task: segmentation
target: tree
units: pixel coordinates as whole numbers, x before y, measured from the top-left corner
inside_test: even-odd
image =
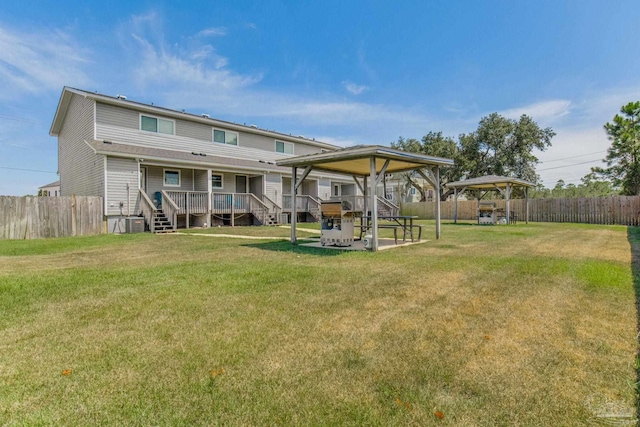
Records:
[[[481,119],[477,130],[473,133],[461,135],[459,139],[460,149],[460,156],[459,161],[464,162],[461,166],[466,172],[467,179],[488,175],[506,176],[523,179],[536,183],[538,178],[535,172],[535,166],[539,160],[532,153],[535,148],[543,152],[551,144],[551,140],[555,133],[551,128],[541,129],[533,119],[526,115],[522,115],[519,120],[508,119],[494,113]]]
[[[445,200],[454,191],[445,189],[444,184],[465,178],[471,178],[489,175],[498,175],[524,179],[536,183],[538,178],[535,172],[535,166],[538,160],[532,153],[535,148],[543,152],[551,143],[551,139],[555,134],[551,128],[541,129],[534,120],[526,115],[522,115],[519,120],[508,119],[494,113],[481,119],[475,132],[460,135],[457,144],[451,137],[443,137],[442,132],[430,132],[419,141],[415,139],[404,140],[401,136],[396,143],[391,143],[392,147],[412,152],[453,159],[455,163],[454,167],[441,168],[441,185],[443,189],[441,200]],[[411,181],[411,176],[407,176],[407,180]],[[415,188],[421,189],[414,183]]]
[[[623,195],[640,195],[640,101],[629,103],[621,108],[621,114],[616,114],[612,122],[604,125],[605,131],[612,142],[611,146],[607,151],[606,161],[607,168],[596,167],[591,169],[594,173],[610,179],[615,187],[620,187]]]
[[[391,147],[405,151],[452,159],[456,161],[459,152],[457,144],[453,138],[443,136],[442,132],[429,132],[420,140],[399,138],[397,142],[392,142]],[[444,200],[454,191],[445,189],[444,184],[459,180],[462,176],[462,171],[456,164],[455,166],[442,168],[440,172],[440,183],[442,191],[441,199]],[[401,175],[408,185],[415,187],[420,192],[422,201],[426,200],[426,189],[415,179],[421,177],[414,173],[403,173]]]

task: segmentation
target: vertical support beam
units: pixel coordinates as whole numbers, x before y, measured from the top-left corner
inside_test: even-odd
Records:
[[[437,201],[435,206],[436,210],[435,214],[436,218],[436,239],[440,239],[441,231],[441,209],[440,200],[441,192],[440,175],[439,166],[435,166],[435,174],[434,179],[436,194]]]
[[[213,170],[209,169],[207,171],[208,177],[207,192],[208,190],[207,209],[207,223],[210,227],[211,226],[212,214],[212,195],[213,190],[212,183],[212,171]]]
[[[505,211],[506,215],[506,220],[507,224],[510,224],[510,205],[511,187],[509,183],[507,183],[506,186],[505,196],[506,198],[506,207]]]
[[[454,224],[457,224],[458,206],[458,190],[456,186],[454,189]]]
[[[528,224],[529,212],[529,200],[528,187],[525,187],[525,223]]]
[[[371,248],[374,252],[378,250],[378,229],[377,224],[378,220],[377,216],[377,203],[376,192],[374,186],[376,182],[376,161],[375,157],[370,157],[370,179],[371,187],[369,190],[370,194],[371,212],[371,222],[372,244],[372,248]]]
[[[369,203],[367,198],[368,192],[368,177],[365,175],[363,178],[364,185],[364,189],[363,194],[364,194],[363,205],[363,216],[365,216],[369,215],[368,211],[368,207]]]
[[[186,215],[185,214],[186,222],[186,229],[190,229],[190,217],[189,219],[190,213],[190,203],[191,199],[189,190],[186,193],[185,205]]]
[[[297,240],[296,234],[297,214],[297,199],[296,195],[297,189],[296,190],[297,172],[297,167],[293,165],[292,169],[291,186],[291,239],[291,243],[295,244]]]
[[[231,198],[231,226],[234,227],[235,225],[235,193],[232,193]]]

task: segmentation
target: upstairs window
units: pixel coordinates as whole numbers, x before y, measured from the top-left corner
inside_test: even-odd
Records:
[[[160,118],[142,115],[140,117],[140,129],[144,131],[159,133],[170,135],[174,135],[174,121]]]
[[[227,144],[232,145],[238,145],[238,133],[224,130],[214,129],[213,132],[213,141],[217,143]]]
[[[289,154],[293,154],[293,144],[291,143],[279,141],[275,140],[275,151],[279,153]]]

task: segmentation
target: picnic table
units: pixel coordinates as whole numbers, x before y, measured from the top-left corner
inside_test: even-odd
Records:
[[[419,242],[421,238],[422,226],[420,225],[414,225],[414,219],[419,218],[416,216],[378,216],[378,229],[393,229],[395,244],[397,244],[397,232],[402,230],[403,236],[403,241],[407,241],[407,233],[410,237],[412,242],[414,242],[414,228],[418,230],[418,235],[417,239]],[[361,216],[360,233],[360,240],[366,231],[371,229],[371,216]],[[385,221],[382,224],[379,220]]]

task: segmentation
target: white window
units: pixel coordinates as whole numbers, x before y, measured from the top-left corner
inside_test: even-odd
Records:
[[[212,188],[217,189],[222,189],[223,187],[223,175],[221,174],[217,174],[213,173],[211,178],[212,182]]]
[[[163,119],[155,117],[143,115],[140,115],[140,129],[144,131],[159,133],[170,135],[174,135],[174,130],[175,124],[173,120]]]
[[[169,187],[180,187],[181,183],[181,175],[180,170],[164,169],[164,186]]]
[[[236,132],[226,131],[227,130],[213,129],[213,141],[217,143],[227,144],[232,145],[238,145],[238,135]]]
[[[275,151],[279,153],[292,154],[294,154],[293,145],[292,143],[284,142],[275,140]]]

